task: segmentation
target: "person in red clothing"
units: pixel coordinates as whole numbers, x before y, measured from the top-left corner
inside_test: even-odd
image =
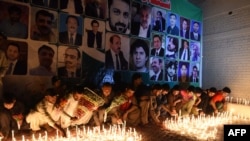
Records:
[[[225,98],[231,93],[231,89],[228,87],[224,87],[223,89],[219,91],[214,95],[210,101],[210,105],[211,105],[213,109],[215,114],[219,113],[217,112],[222,112],[227,110],[227,104]]]

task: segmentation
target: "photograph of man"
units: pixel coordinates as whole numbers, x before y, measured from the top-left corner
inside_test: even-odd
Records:
[[[140,39],[136,39],[133,41],[131,41],[130,54],[130,70],[132,71],[143,72],[147,72],[149,71],[148,67],[149,55],[149,45],[148,41]]]
[[[191,53],[191,61],[200,61],[201,57],[200,48],[200,42],[193,42],[191,41],[190,49]]]
[[[58,70],[58,75],[59,77],[70,78],[77,78],[81,77],[81,53],[79,49],[75,47],[69,47],[65,49],[64,56],[64,66],[59,67]]]
[[[184,38],[189,39],[190,29],[189,31],[190,25],[190,20],[187,19],[183,17],[180,17],[180,22],[181,20],[180,25],[180,36]]]
[[[52,68],[53,61],[55,54],[55,52],[53,48],[47,45],[43,45],[39,47],[38,52],[38,57],[39,65],[36,67],[30,69],[29,72],[30,75],[34,75],[47,76],[52,76],[56,75],[56,74]]]
[[[200,23],[195,21],[193,21],[192,24],[192,30],[190,34],[190,36],[191,40],[200,41],[201,37],[200,32]]]
[[[4,5],[9,7],[7,8],[8,14],[6,18],[2,19],[0,19],[0,32],[4,32],[6,35],[6,36],[10,37],[21,38],[26,39],[28,35],[28,30],[27,26],[28,22],[28,20],[29,19],[23,18],[28,16],[28,7],[26,7],[19,5],[11,5],[7,3],[1,2],[2,4],[6,4]],[[5,12],[0,10],[0,12]]]
[[[60,10],[62,10],[62,11],[74,14],[83,14],[84,12],[84,8],[83,10],[84,4],[82,0],[60,0],[59,4],[60,6]]]
[[[178,77],[178,81],[182,83],[187,82],[189,82],[189,74],[188,76],[189,72],[189,63],[187,62],[179,62],[179,68],[178,66],[179,70]]]
[[[197,65],[195,63],[192,68],[190,78],[189,77],[190,82],[198,83],[199,81],[199,70]]]
[[[67,44],[73,46],[78,46],[82,45],[82,28],[80,26],[82,22],[81,21],[80,17],[75,16],[73,15],[69,15],[61,14],[60,16],[62,20],[66,15],[65,22],[65,26],[63,21],[61,24],[64,24],[60,26],[59,41],[59,42],[63,44]]]
[[[139,8],[140,18],[140,22],[135,22],[131,23],[131,34],[141,37],[148,38],[150,37],[151,29],[151,7],[147,5],[142,5],[140,9]]]
[[[109,31],[117,32],[127,34],[131,33],[130,32],[129,26],[130,22],[130,0],[108,0],[108,20],[106,24],[106,29]]]
[[[187,40],[183,39],[181,41],[181,47],[179,51],[179,59],[185,61],[189,61],[190,59],[191,54],[189,46],[189,42]]]
[[[103,0],[92,0],[90,1],[86,1],[85,11],[85,15],[88,16],[96,18],[99,18],[104,19],[105,11],[104,7],[106,7],[105,3],[106,4],[107,3]]]
[[[110,47],[105,53],[105,65],[106,69],[123,70],[127,70],[128,68],[128,62],[124,56],[124,54],[121,48],[121,37],[117,34],[113,34],[109,39],[109,47]]]
[[[87,35],[87,46],[93,48],[102,49],[102,34],[103,32],[98,31],[99,27],[100,26],[98,21],[96,20],[92,20],[91,23],[92,30],[86,29]]]
[[[58,9],[58,0],[31,0],[31,3],[35,5],[46,7],[54,9]]]
[[[153,43],[152,44],[153,48],[151,50],[151,56],[158,56],[163,57],[165,53],[165,50],[162,46],[162,37],[163,35],[162,35],[157,34],[153,35]]]
[[[166,61],[166,71],[165,80],[169,82],[177,81],[177,61]]]
[[[6,73],[6,75],[25,75],[27,72],[27,60],[21,60],[23,59],[22,58],[25,58],[24,56],[22,57],[21,54],[20,45],[16,42],[11,42],[7,45],[6,52],[6,56],[9,63],[9,67]],[[27,46],[22,46],[22,48],[26,47],[26,51],[27,51]],[[27,59],[27,52],[26,52],[26,58]]]
[[[163,72],[164,74],[163,69],[163,67],[164,63],[162,58],[156,57],[151,57],[150,62],[151,66],[150,75],[150,80],[155,81],[162,81],[163,79]]]
[[[166,28],[166,20],[163,15],[164,14],[165,16],[166,12],[165,14],[164,10],[160,10],[160,9],[155,7],[154,6],[153,11],[157,11],[156,12],[153,18],[153,27],[152,29],[159,32],[164,32]]]
[[[178,38],[169,36],[166,38],[166,46],[167,44],[166,53],[166,57],[169,59],[176,59],[178,55],[177,53],[178,51],[178,45],[179,43]]]
[[[176,25],[180,25],[178,23],[178,19],[177,15],[173,13],[169,13],[169,19],[167,31],[167,34],[176,35],[174,36],[179,36],[179,27]]]
[[[35,13],[35,20],[33,16],[34,25],[30,27],[32,28],[31,29],[30,36],[32,40],[46,41],[49,42],[56,42],[57,40],[57,38],[54,30],[57,28],[53,26],[54,18],[55,17],[53,13],[52,13],[47,10],[40,9],[35,12],[35,10],[33,7],[32,12],[33,13]]]

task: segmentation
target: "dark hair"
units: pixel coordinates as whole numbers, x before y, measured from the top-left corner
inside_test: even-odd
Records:
[[[215,93],[217,92],[217,89],[215,87],[211,87],[209,90],[210,92]]]
[[[14,42],[10,42],[7,47],[7,49],[8,49],[10,45],[15,46],[18,50],[19,53],[20,51],[20,47],[18,43]]]
[[[58,95],[55,89],[53,88],[47,88],[45,92],[45,96],[57,96]]]
[[[231,89],[228,87],[224,87],[222,90],[222,91],[227,93],[230,94],[231,93]]]
[[[99,27],[99,22],[97,20],[93,20],[91,21],[91,25],[92,27],[94,23],[97,23]]]
[[[166,65],[167,69],[174,65],[174,68],[177,69],[177,62],[175,61],[171,61]]]
[[[50,47],[46,45],[42,45],[38,50],[38,54],[39,52],[40,54],[41,50],[48,50],[53,52],[54,55],[55,51]]]
[[[162,17],[162,12],[161,11],[157,11],[157,15],[159,13]]]
[[[111,6],[112,5],[114,0],[108,0],[108,6],[109,10]],[[130,0],[120,0],[126,3],[130,6]]]
[[[22,11],[19,7],[15,5],[12,5],[8,7],[8,12],[10,13],[17,12],[19,14],[23,13],[22,12]]]
[[[162,83],[162,89],[168,91],[170,90],[170,87],[168,83],[164,83],[163,85]]]
[[[180,90],[180,86],[177,84],[173,86],[172,90],[175,91],[173,90],[179,91]]]
[[[131,45],[130,54],[132,55],[136,49],[137,48],[142,47],[145,52],[146,56],[149,56],[149,49],[148,45],[145,41],[141,39],[138,39],[134,41]]]
[[[176,18],[177,18],[176,14],[172,13],[171,12],[169,16],[171,16],[169,17],[174,16]]]
[[[159,38],[162,43],[162,37],[160,35],[156,34],[153,36],[153,39],[157,37]]]
[[[111,36],[109,41],[111,42],[109,43],[113,43],[114,36],[115,37],[116,37],[120,39],[122,38],[118,35],[116,34],[115,34]]]
[[[53,76],[51,79],[52,84],[54,85],[56,81],[57,82],[58,80],[62,80],[57,76]]]
[[[157,83],[158,84],[154,84],[151,86],[151,90],[161,90],[162,88],[162,86],[161,85]]]
[[[45,10],[39,10],[38,12],[37,10],[36,17],[36,22],[37,20],[39,15],[43,15],[44,16],[49,17],[53,20],[54,19],[54,15],[51,13]]]
[[[13,93],[9,92],[5,92],[3,95],[3,102],[9,104],[13,103],[16,99],[16,98]]]
[[[79,25],[79,21],[77,16],[72,15],[68,15],[66,19],[66,25],[68,22],[69,18],[72,18],[76,20],[77,22],[78,27]]]
[[[203,92],[202,88],[198,87],[195,87],[195,93],[200,93],[201,94]]]
[[[190,92],[195,92],[195,87],[191,85],[186,89]]]

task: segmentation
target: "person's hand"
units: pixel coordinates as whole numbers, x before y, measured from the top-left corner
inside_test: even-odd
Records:
[[[123,120],[127,120],[128,113],[126,111],[123,115]]]

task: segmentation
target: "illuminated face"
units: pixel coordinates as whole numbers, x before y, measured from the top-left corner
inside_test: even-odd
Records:
[[[130,9],[129,5],[125,2],[121,0],[113,0],[113,2],[111,6],[110,5],[109,13],[110,21],[109,19],[109,24],[112,31],[120,32],[125,33],[129,25]]]
[[[83,94],[77,92],[73,94],[73,97],[75,101],[79,101],[81,99],[82,95]]]
[[[137,70],[138,69],[144,68],[148,59],[148,55],[147,57],[146,54],[143,48],[141,47],[137,47],[133,53],[133,62]]]
[[[102,89],[103,94],[105,97],[109,96],[112,90],[112,87],[107,86],[103,86]]]
[[[65,55],[64,61],[65,59],[65,65],[66,69],[71,70],[76,70],[77,67],[79,62],[78,53],[76,49],[73,49],[70,48],[66,49],[64,56]]]
[[[45,99],[50,103],[55,104],[57,99],[57,96],[52,96],[49,95],[45,96]]]
[[[36,22],[37,27],[41,34],[46,35],[50,34],[52,26],[52,21],[51,17],[42,15],[38,15]]]
[[[45,67],[46,68],[50,68],[50,67],[53,62],[54,52],[50,50],[44,49],[42,49],[39,53],[38,55],[39,59],[40,65]]]
[[[6,51],[7,58],[11,61],[16,61],[14,60],[18,59],[19,55],[18,47],[17,47],[13,45],[9,45]]]
[[[14,107],[15,101],[11,103],[3,103],[4,107],[9,110],[13,108]]]
[[[113,38],[113,42],[110,43],[110,46],[113,51],[117,54],[120,52],[121,48],[121,39],[119,37],[115,36]]]
[[[189,46],[187,41],[184,41],[183,45],[185,49],[188,49]]]
[[[69,17],[67,21],[67,28],[70,33],[71,34],[75,34],[77,31],[78,26],[77,19],[73,18],[74,17]]]
[[[166,48],[170,51],[175,51],[176,50],[176,46],[173,42],[173,38],[169,38],[168,47]]]
[[[159,37],[154,37],[153,40],[153,45],[155,49],[160,49],[162,45],[162,43]]]
[[[125,93],[127,97],[132,97],[134,93],[135,92],[131,89],[126,89],[126,92]]]
[[[187,76],[187,69],[186,65],[183,64],[181,67],[180,73],[181,71],[181,76]]]

